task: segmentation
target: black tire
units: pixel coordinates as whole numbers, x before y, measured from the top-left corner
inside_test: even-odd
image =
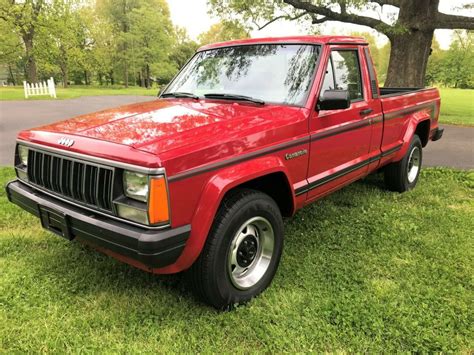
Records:
[[[389,190],[399,192],[404,192],[412,189],[416,186],[422,166],[422,144],[418,135],[414,135],[410,143],[410,145],[405,155],[402,160],[390,164],[385,167],[384,174],[385,185]],[[413,159],[409,159],[416,154],[419,154],[418,165],[418,169],[416,169],[416,174],[411,168],[413,165]]]
[[[267,195],[258,191],[247,189],[240,189],[232,192],[222,203],[217,213],[204,247],[199,257],[188,272],[192,289],[196,296],[206,303],[220,310],[227,310],[238,304],[245,303],[259,294],[269,286],[276,272],[280,259],[283,247],[283,223],[280,211],[274,200]],[[235,284],[235,278],[229,264],[232,260],[230,254],[232,250],[238,251],[236,245],[237,237],[242,230],[248,233],[247,229],[241,227],[254,219],[261,219],[270,223],[274,238],[273,248],[270,260],[266,265],[265,271],[255,284],[245,289],[238,288]],[[268,233],[269,228],[264,228],[262,234]],[[255,256],[254,263],[248,265],[253,265],[260,259]],[[257,249],[261,251],[263,243]],[[243,244],[242,239],[239,245]],[[248,271],[252,270],[249,266]]]

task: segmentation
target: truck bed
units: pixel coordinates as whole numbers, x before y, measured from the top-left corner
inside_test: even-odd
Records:
[[[398,88],[382,87],[384,88],[379,88],[381,97],[387,97],[401,95],[418,91],[425,90],[425,88]]]

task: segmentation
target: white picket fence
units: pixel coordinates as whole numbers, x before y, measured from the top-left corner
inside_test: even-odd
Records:
[[[25,81],[23,81],[25,98],[27,98],[31,96],[48,95],[53,98],[56,98],[56,92],[55,85],[53,77],[52,77],[46,81],[41,82],[37,83],[28,83]]]

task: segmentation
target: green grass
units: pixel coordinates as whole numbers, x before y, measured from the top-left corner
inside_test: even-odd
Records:
[[[470,126],[474,126],[474,89],[464,89],[440,88],[441,102],[440,123],[445,124],[454,124]]]
[[[473,291],[474,259],[474,172],[457,171],[446,169],[425,169],[416,189],[406,194],[390,193],[382,189],[381,177],[376,175],[354,184],[304,209],[285,222],[286,234],[284,255],[272,286],[259,297],[230,313],[219,313],[196,302],[187,290],[185,278],[181,276],[154,276],[125,265],[77,243],[70,243],[41,229],[37,219],[7,202],[3,188],[0,193],[0,352],[142,352],[273,352],[290,351],[391,353],[396,351],[445,352],[454,351],[468,353],[474,349],[474,295]],[[0,172],[0,187],[13,177],[13,170],[4,167]]]
[[[65,89],[59,86],[57,88],[57,99],[69,99],[84,96],[113,95],[139,95],[156,96],[158,91],[157,88],[148,89],[139,87],[133,87],[125,88],[122,86],[105,86],[101,87],[95,86],[71,86]],[[0,101],[5,100],[25,100],[23,87],[0,87]],[[27,100],[51,100],[50,96],[33,96]]]

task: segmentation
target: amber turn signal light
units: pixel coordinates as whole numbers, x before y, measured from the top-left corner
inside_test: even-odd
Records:
[[[167,222],[169,221],[169,212],[168,195],[166,183],[165,178],[162,176],[158,177],[151,177],[150,180],[149,202],[148,200],[149,210],[148,212],[149,216],[149,224],[157,224]]]

